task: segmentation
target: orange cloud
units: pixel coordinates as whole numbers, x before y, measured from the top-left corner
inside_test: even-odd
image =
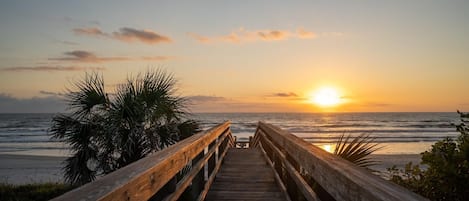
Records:
[[[239,34],[234,33],[232,33],[226,36],[223,36],[222,39],[224,41],[230,42],[237,43],[241,42],[242,39],[237,35]]]
[[[264,40],[283,40],[287,38],[289,34],[290,33],[286,31],[272,30],[270,31],[259,31],[258,30],[257,35]]]
[[[92,28],[77,28],[73,29],[73,32],[76,34],[82,35],[97,36],[107,36],[109,35],[103,32],[98,28],[94,28],[94,27]]]
[[[144,43],[151,44],[165,42],[172,42],[172,41],[169,37],[158,34],[150,30],[139,30],[131,28],[123,27],[125,28],[121,28],[118,32],[113,32],[113,37],[116,39],[128,42],[139,41]]]
[[[92,53],[87,51],[79,50],[74,50],[76,51],[66,52],[64,53],[65,57],[53,58],[51,58],[48,60],[65,61],[81,62],[94,63],[106,62],[115,61],[125,61],[130,59],[126,57],[99,57]]]
[[[168,60],[173,58],[175,57],[167,56],[151,56],[129,57],[99,57],[93,53],[88,51],[78,50],[73,50],[75,51],[65,52],[63,57],[51,58],[48,60],[59,61],[81,62],[86,63],[99,63],[106,62],[125,61],[137,60],[149,61],[163,61]]]
[[[82,35],[98,37],[104,37],[122,41],[129,42],[133,42],[138,41],[147,44],[152,44],[161,43],[165,42],[168,43],[172,42],[172,39],[166,36],[157,33],[151,30],[140,30],[132,28],[126,27],[121,28],[117,31],[113,32],[112,34],[104,32],[98,28],[92,27],[88,28],[77,28],[73,29],[74,34]]]
[[[296,93],[292,92],[284,93],[286,92],[278,92],[280,93],[275,93],[271,95],[274,97],[298,97],[298,95]]]
[[[297,36],[300,38],[314,38],[318,36],[313,32],[307,31],[303,28],[299,28],[297,31]]]
[[[224,97],[214,96],[196,95],[194,96],[189,96],[185,98],[189,100],[190,101],[196,103],[201,103],[214,102],[224,101],[228,100]]]
[[[238,30],[230,33],[231,34],[210,37],[201,35],[196,33],[189,33],[187,35],[201,43],[222,42],[239,43],[244,42],[267,41],[273,41],[286,40],[290,38],[307,39],[315,38],[316,34],[314,32],[306,31],[304,28],[298,29],[297,33],[292,32],[284,30],[262,30],[250,31],[242,28]]]

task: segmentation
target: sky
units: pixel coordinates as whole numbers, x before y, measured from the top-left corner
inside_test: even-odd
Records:
[[[66,107],[62,99],[66,89],[89,72],[101,72],[110,93],[127,78],[150,69],[163,69],[173,74],[178,81],[178,94],[189,99],[191,112],[440,112],[469,111],[469,36],[469,1],[414,0],[272,1],[115,1],[65,1],[57,0],[23,1],[0,0],[0,113],[23,112],[63,112]],[[314,98],[320,89],[331,88],[337,93],[338,103],[329,107],[315,103]]]

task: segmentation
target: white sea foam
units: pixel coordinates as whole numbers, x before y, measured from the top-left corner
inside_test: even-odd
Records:
[[[453,113],[331,113],[327,114],[319,113],[315,114],[301,113],[233,113],[195,114],[191,117],[198,120],[203,128],[208,128],[227,120],[232,121],[231,128],[234,135],[241,137],[247,137],[254,134],[258,121],[262,121],[276,125],[314,144],[319,145],[333,144],[342,133],[357,135],[365,132],[376,138],[377,142],[384,144],[387,148],[381,153],[388,154],[414,154],[422,152],[429,148],[431,144],[446,137],[454,138],[459,135],[453,124],[459,123],[458,113]],[[67,145],[50,138],[49,131],[53,114],[0,114],[0,154],[13,154],[59,156],[65,156],[69,154]]]

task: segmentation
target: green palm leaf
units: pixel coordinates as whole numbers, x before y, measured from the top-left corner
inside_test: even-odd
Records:
[[[366,167],[377,164],[379,162],[369,157],[374,152],[383,148],[376,143],[375,142],[375,138],[371,137],[367,134],[362,134],[356,137],[351,137],[351,135],[345,136],[343,133],[339,138],[336,143],[336,147],[334,151],[334,154],[347,160],[357,165],[362,167]]]
[[[59,139],[70,145],[73,155],[65,161],[64,173],[68,182],[75,184],[83,184],[93,180],[99,174],[106,174],[140,159],[153,152],[160,150],[199,131],[197,122],[186,119],[186,100],[174,94],[176,90],[176,81],[172,75],[160,70],[156,70],[128,78],[124,84],[118,85],[116,92],[110,98],[105,90],[103,77],[96,74],[86,74],[85,78],[73,85],[73,90],[68,90],[65,100],[69,106],[69,114],[61,114],[53,117],[53,125],[51,129],[52,137]]]

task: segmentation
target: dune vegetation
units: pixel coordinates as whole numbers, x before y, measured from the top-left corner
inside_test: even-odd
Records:
[[[49,200],[66,192],[74,188],[74,186],[66,184],[58,183],[45,183],[41,184],[36,184],[15,185],[11,184],[0,184],[0,197],[2,201],[44,201]]]
[[[422,153],[422,164],[426,165],[427,169],[422,169],[419,165],[410,163],[406,165],[405,169],[397,169],[395,166],[388,169],[391,176],[390,180],[432,200],[449,200],[458,201],[469,200],[469,114],[458,111],[461,120],[459,124],[455,125],[456,129],[460,134],[457,139],[446,138],[446,139],[436,142],[431,149]]]

